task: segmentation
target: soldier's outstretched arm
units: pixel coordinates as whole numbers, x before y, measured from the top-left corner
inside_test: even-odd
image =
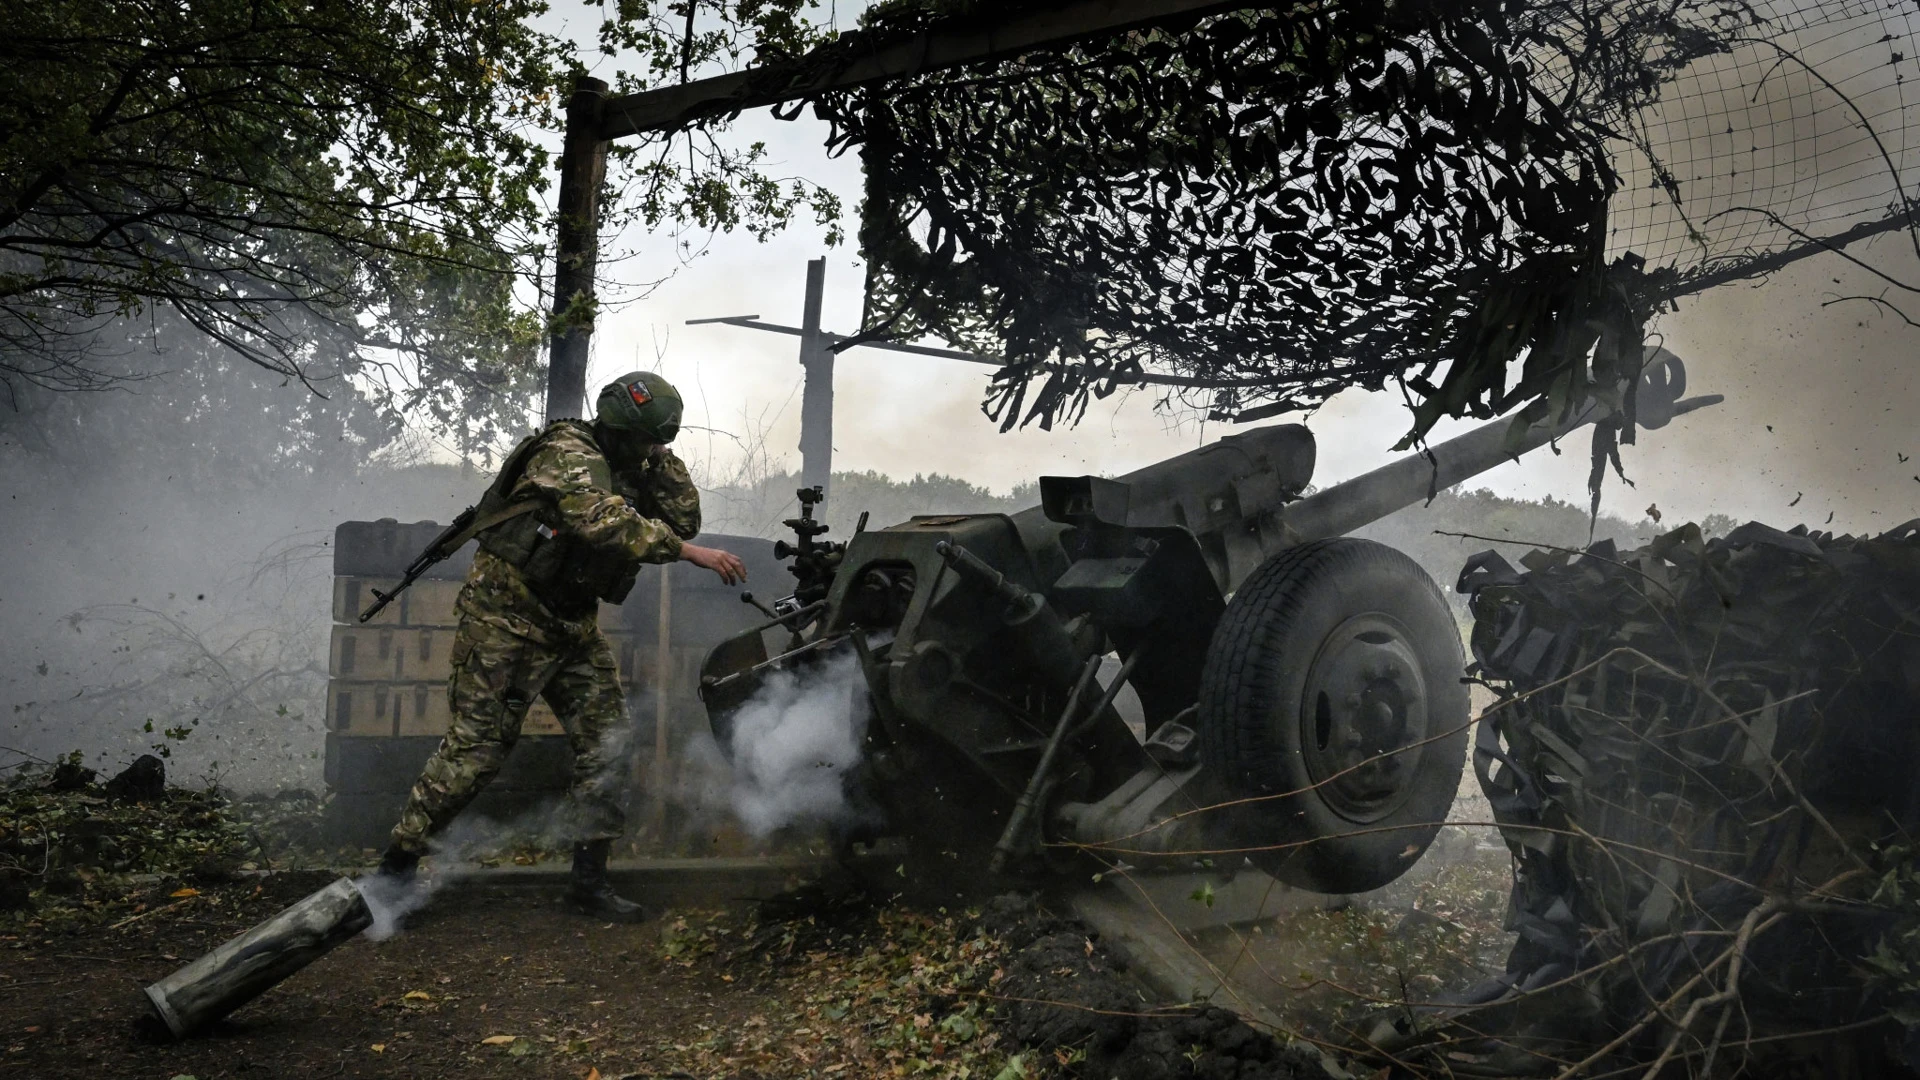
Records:
[[[748,578],[743,561],[733,554],[724,550],[683,543],[679,558],[718,574],[726,585],[740,584]]]

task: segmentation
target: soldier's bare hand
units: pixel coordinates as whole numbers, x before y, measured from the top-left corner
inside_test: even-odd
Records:
[[[703,568],[714,571],[727,586],[744,582],[747,578],[747,571],[741,559],[727,551],[688,544],[682,544],[681,558]]]

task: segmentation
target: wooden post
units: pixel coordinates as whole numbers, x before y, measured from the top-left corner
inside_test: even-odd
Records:
[[[598,132],[609,85],[602,81],[581,75],[576,79],[567,110],[567,126],[561,160],[554,279],[553,322],[550,332],[550,360],[545,409],[545,421],[581,416],[585,405],[585,382],[592,325],[600,201],[609,144]]]
[[[668,767],[670,704],[670,695],[673,687],[671,641],[671,594],[672,566],[661,567],[660,576],[655,684],[655,730],[654,763],[652,782],[652,828],[657,840],[664,842],[668,787],[671,775]]]
[[[800,351],[800,359],[805,373],[801,417],[802,486],[829,489],[832,460],[833,386],[834,353],[828,348],[828,338],[821,333],[825,257],[808,261]]]

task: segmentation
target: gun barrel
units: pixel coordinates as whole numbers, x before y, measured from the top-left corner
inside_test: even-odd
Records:
[[[392,600],[396,599],[401,589],[405,587],[404,584],[391,592],[383,592],[376,588],[370,590],[375,599],[358,617],[358,622],[363,624],[369,621],[388,605]]]
[[[1042,505],[1012,516],[1035,560],[1058,576],[1070,560],[1058,542],[1063,528],[1090,523],[1136,529],[1175,526],[1191,531],[1221,592],[1230,593],[1271,555],[1300,543],[1342,535],[1379,519],[1612,414],[1608,407],[1592,402],[1570,419],[1536,423],[1511,442],[1512,418],[1497,419],[1421,453],[1410,453],[1384,467],[1297,499],[1312,474],[1315,456],[1314,438],[1304,426],[1286,423],[1231,436],[1118,478],[1041,476]],[[1685,387],[1684,368],[1676,356],[1651,349],[1640,390],[1640,427],[1657,428],[1675,417],[1725,400],[1718,394],[1675,400]]]
[[[1516,444],[1507,443],[1511,420],[1495,420],[1430,448],[1430,452],[1413,454],[1289,504],[1281,513],[1291,537],[1302,543],[1341,535],[1426,499],[1431,491],[1443,490],[1609,415],[1601,406],[1592,405],[1564,422],[1543,421],[1530,427]],[[1725,400],[1721,395],[1705,395],[1673,403],[1672,415],[1681,415]]]

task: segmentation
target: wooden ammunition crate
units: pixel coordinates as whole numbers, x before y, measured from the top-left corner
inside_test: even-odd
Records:
[[[329,653],[329,675],[336,679],[367,680],[377,679],[408,682],[445,680],[450,673],[450,654],[455,631],[449,627],[425,626],[420,627],[335,625],[332,631]]]
[[[383,838],[403,797],[450,722],[446,686],[457,614],[455,607],[471,559],[472,543],[456,558],[436,566],[367,624],[358,623],[359,613],[373,601],[372,588],[390,592],[413,557],[441,531],[433,522],[405,524],[386,521],[344,523],[336,530],[327,723],[326,780],[337,797],[328,830],[338,842],[377,843]],[[680,563],[646,568],[624,606],[602,605],[599,624],[611,642],[628,701],[636,776],[647,776],[634,795],[661,800],[671,787],[672,759],[706,720],[697,696],[698,670],[708,648],[761,620],[759,614],[706,570]],[[519,742],[497,784],[524,794],[563,791],[571,769],[564,732],[544,701],[531,707]],[[729,549],[747,561],[757,590],[776,595],[792,578],[772,556],[772,543],[755,538],[710,536],[700,542]],[[661,641],[663,623],[668,641],[663,672]]]
[[[452,627],[422,626],[334,625],[329,652],[329,675],[335,679],[362,680],[388,680],[396,682],[444,681],[451,673],[450,657],[455,631]],[[613,649],[621,677],[628,684],[651,677],[651,656],[642,657],[642,651],[630,633],[610,632],[606,634]]]
[[[451,720],[445,681],[407,683],[378,681],[358,682],[334,679],[329,682],[327,716],[329,730],[346,736],[444,736]],[[563,734],[563,729],[544,701],[534,702],[522,727],[522,735]]]
[[[366,623],[358,623],[359,613],[373,602],[372,590],[390,591],[398,586],[399,578],[338,577],[334,584],[333,619],[335,623],[361,626],[455,626],[458,622],[456,602],[464,580],[420,579]],[[600,626],[610,629],[622,625],[621,606],[602,604],[599,612]]]
[[[333,618],[335,623],[387,627],[410,626],[454,626],[457,622],[455,602],[464,583],[460,580],[418,580],[365,624],[358,623],[359,614],[374,601],[372,590],[390,591],[398,585],[399,578],[338,577],[334,583]]]

